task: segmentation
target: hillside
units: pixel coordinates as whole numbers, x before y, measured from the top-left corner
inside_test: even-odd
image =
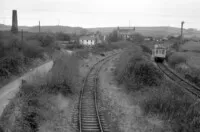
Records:
[[[80,34],[80,33],[85,31],[86,30],[80,27],[76,27],[62,26],[41,26],[41,31],[44,32],[55,32],[53,33],[58,32],[71,33],[75,33]],[[39,29],[38,26],[34,26],[30,27],[26,26],[19,26],[19,30],[23,29],[24,31],[33,32],[38,32]],[[0,31],[6,31],[11,29],[11,26],[0,24]]]
[[[164,27],[136,27],[136,32],[138,32],[144,35],[145,36],[154,36],[152,37],[158,36],[162,36],[175,35],[179,35],[180,33],[180,28],[174,27],[166,27],[162,26]],[[105,34],[107,34],[112,31],[112,30],[118,28],[116,27],[105,27],[101,28],[89,28],[86,30],[94,32],[99,31]],[[184,36],[187,37],[192,37],[197,36],[195,37],[200,37],[200,31],[192,29],[184,29]]]
[[[94,32],[99,31],[103,33],[104,34],[108,34],[118,27],[111,27],[93,28],[84,28],[78,27],[60,26],[41,26],[41,31],[44,32],[59,32],[70,33],[74,33],[78,34],[83,33],[88,31],[90,32]],[[180,34],[180,28],[174,27],[166,27],[162,26],[164,27],[136,27],[136,32],[143,34],[145,36],[154,36],[152,37],[159,36],[178,35]],[[184,37],[195,37],[200,38],[200,32],[199,30],[191,29],[184,29]],[[26,26],[19,26],[19,30],[23,29],[24,31],[33,32],[38,32],[38,26],[34,26],[30,27]],[[0,31],[5,30],[10,30],[11,26],[0,24]]]

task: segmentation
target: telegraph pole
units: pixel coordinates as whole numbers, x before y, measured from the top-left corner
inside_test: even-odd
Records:
[[[21,31],[21,44],[23,44],[23,28]]]
[[[39,34],[40,32],[40,20],[39,22]]]
[[[181,35],[180,38],[181,36],[180,40],[181,38],[180,42],[181,40],[180,44],[184,43],[183,42],[183,26],[185,22],[183,20],[181,23]]]

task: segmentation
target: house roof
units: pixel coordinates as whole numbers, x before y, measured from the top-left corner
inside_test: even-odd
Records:
[[[81,39],[79,40],[95,40],[95,38],[93,37],[87,36],[83,36],[79,38]]]

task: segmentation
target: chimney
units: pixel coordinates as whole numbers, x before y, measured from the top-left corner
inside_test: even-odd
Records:
[[[12,13],[12,23],[11,32],[14,33],[18,33],[18,25],[17,14],[17,10],[13,10]]]

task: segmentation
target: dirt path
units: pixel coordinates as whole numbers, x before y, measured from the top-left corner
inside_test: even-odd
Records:
[[[118,86],[114,78],[113,73],[115,66],[114,68],[114,63],[117,59],[117,56],[116,58],[109,62],[109,63],[105,64],[100,73],[99,92],[101,100],[102,100],[100,104],[101,108],[101,109],[105,114],[107,118],[107,120],[110,124],[111,131],[116,132],[148,132],[152,131],[155,132],[159,132],[162,130],[160,129],[162,126],[162,122],[161,122],[155,118],[155,120],[151,118],[152,119],[143,116],[140,107],[134,103],[134,98],[133,100],[132,94],[128,94],[124,89],[123,86]]]

